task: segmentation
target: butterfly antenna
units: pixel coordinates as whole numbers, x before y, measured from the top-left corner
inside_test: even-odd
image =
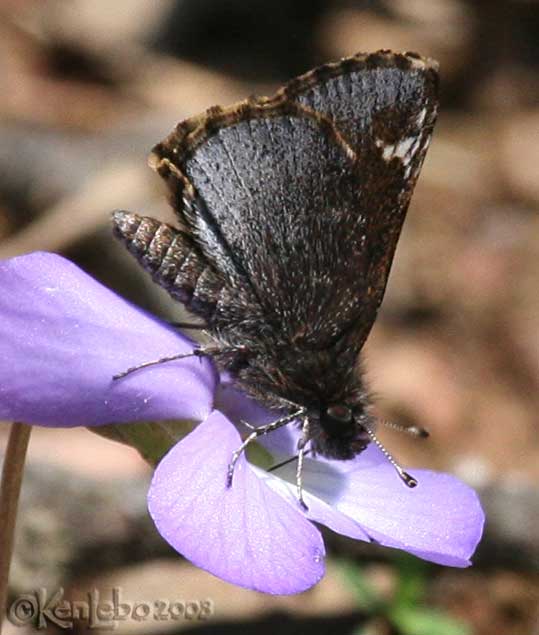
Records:
[[[400,466],[378,439],[372,430],[364,425],[364,429],[371,440],[380,450],[394,468],[401,479],[409,488],[413,488],[418,485],[418,481],[412,476],[401,468]]]
[[[385,420],[380,420],[380,423],[386,427],[409,435],[418,438],[428,438],[430,435],[429,431],[425,428],[420,426],[413,425],[407,426],[389,421]]]

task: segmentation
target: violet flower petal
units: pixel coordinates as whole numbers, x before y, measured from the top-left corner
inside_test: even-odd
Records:
[[[211,411],[217,377],[210,362],[194,358],[171,362],[141,370],[118,381],[112,381],[113,375],[141,363],[192,350],[192,342],[165,324],[154,319],[116,295],[67,260],[54,254],[36,253],[0,262],[0,418],[53,426],[93,425],[140,420],[176,418],[203,420]]]
[[[257,474],[269,487],[303,512],[307,518],[324,525],[338,533],[356,539],[367,541],[371,539],[364,529],[353,519],[333,508],[326,500],[336,497],[336,492],[344,487],[344,479],[340,473],[332,469],[330,465],[311,459],[305,459],[303,473],[303,498],[309,510],[303,511],[299,505],[296,484],[296,469],[297,463],[293,462],[271,473],[259,468],[254,468]],[[318,486],[316,495],[311,492],[312,480]],[[326,496],[321,496],[321,489],[325,492]]]
[[[477,495],[473,489],[450,475],[426,470],[412,470],[411,474],[418,480],[418,486],[412,489],[403,484],[388,463],[368,469],[348,473],[347,484],[336,503],[337,510],[354,519],[364,527],[372,538],[384,545],[404,549],[424,559],[448,566],[465,567],[471,564],[470,559],[481,537],[484,523],[484,514]]]
[[[352,461],[341,462],[333,461],[306,460],[303,475],[306,502],[309,508],[306,514],[310,519],[324,524],[337,532],[354,538],[372,540],[386,546],[402,549],[424,559],[450,566],[467,567],[482,534],[484,516],[477,495],[471,488],[449,475],[423,470],[412,470],[419,483],[413,490],[405,486],[379,450],[373,445]],[[291,501],[295,495],[294,466],[285,466],[276,473],[283,479],[267,480],[267,484]]]
[[[227,373],[221,373],[221,381],[216,392],[214,404],[216,409],[224,413],[229,420],[235,423],[241,435],[247,434],[252,431],[241,422],[246,422],[251,426],[260,427],[276,420],[285,413],[277,410],[270,410],[264,407],[235,387]],[[269,452],[285,457],[292,456],[296,453],[299,436],[298,429],[293,421],[281,428],[258,438],[257,442],[266,448]]]
[[[149,510],[159,532],[173,547],[196,565],[231,583],[270,594],[291,594],[303,591],[314,585],[324,574],[324,545],[319,531],[304,517],[300,511],[266,486],[258,477],[242,455],[236,465],[232,487],[226,488],[226,472],[232,453],[242,443],[237,430],[220,412],[215,411],[189,435],[178,443],[164,458],[155,471],[149,494]]]
[[[484,519],[484,514],[474,491],[456,479],[444,474],[420,470],[414,471],[419,480],[419,486],[412,491],[402,483],[386,458],[375,445],[370,444],[364,452],[350,461],[331,461],[318,456],[316,460],[306,458],[303,472],[304,498],[309,509],[306,515],[309,519],[325,525],[336,532],[356,539],[377,541],[384,545],[407,550],[422,558],[443,564],[461,567],[467,566],[481,536]],[[234,421],[242,418],[256,425],[261,425],[277,418],[278,414],[265,410],[230,386],[223,385],[222,405]],[[274,456],[275,464],[296,454],[300,432],[297,426],[291,424],[257,440]],[[298,506],[295,482],[296,461],[271,474],[254,467],[260,479],[294,505]]]

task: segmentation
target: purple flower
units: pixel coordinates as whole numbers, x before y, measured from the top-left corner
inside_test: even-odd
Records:
[[[226,471],[232,453],[240,444],[240,419],[259,424],[275,418],[220,379],[210,361],[190,358],[151,367],[114,382],[112,376],[136,364],[192,349],[192,341],[123,300],[60,256],[38,252],[0,263],[0,418],[56,427],[86,426],[144,420],[188,419],[200,424],[169,451],[155,470],[149,494],[149,511],[160,533],[178,551],[195,564],[232,583],[268,593],[285,594],[297,593],[314,585],[324,574],[324,543],[312,520],[344,535],[405,550],[429,561],[465,568],[481,536],[484,517],[475,492],[451,476],[424,470],[413,470],[419,486],[411,490],[403,484],[377,448],[372,446],[350,462],[306,458],[304,474],[306,512],[297,504],[292,464],[270,473],[250,464],[243,455],[236,466],[232,488],[226,488]],[[295,453],[298,431],[292,424],[260,440],[276,462]]]

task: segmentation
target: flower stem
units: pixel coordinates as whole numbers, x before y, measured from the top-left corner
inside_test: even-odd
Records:
[[[8,443],[4,457],[0,490],[0,626],[3,621],[6,609],[8,593],[8,581],[14,542],[14,536],[18,504],[27,449],[31,431],[31,425],[15,422],[11,426]]]

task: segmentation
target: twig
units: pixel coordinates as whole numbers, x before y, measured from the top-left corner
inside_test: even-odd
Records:
[[[27,449],[31,431],[31,426],[23,423],[14,422],[11,427],[7,448],[5,453],[0,486],[0,626],[5,615],[8,593],[8,584],[10,567],[14,543],[14,536],[19,498]]]

